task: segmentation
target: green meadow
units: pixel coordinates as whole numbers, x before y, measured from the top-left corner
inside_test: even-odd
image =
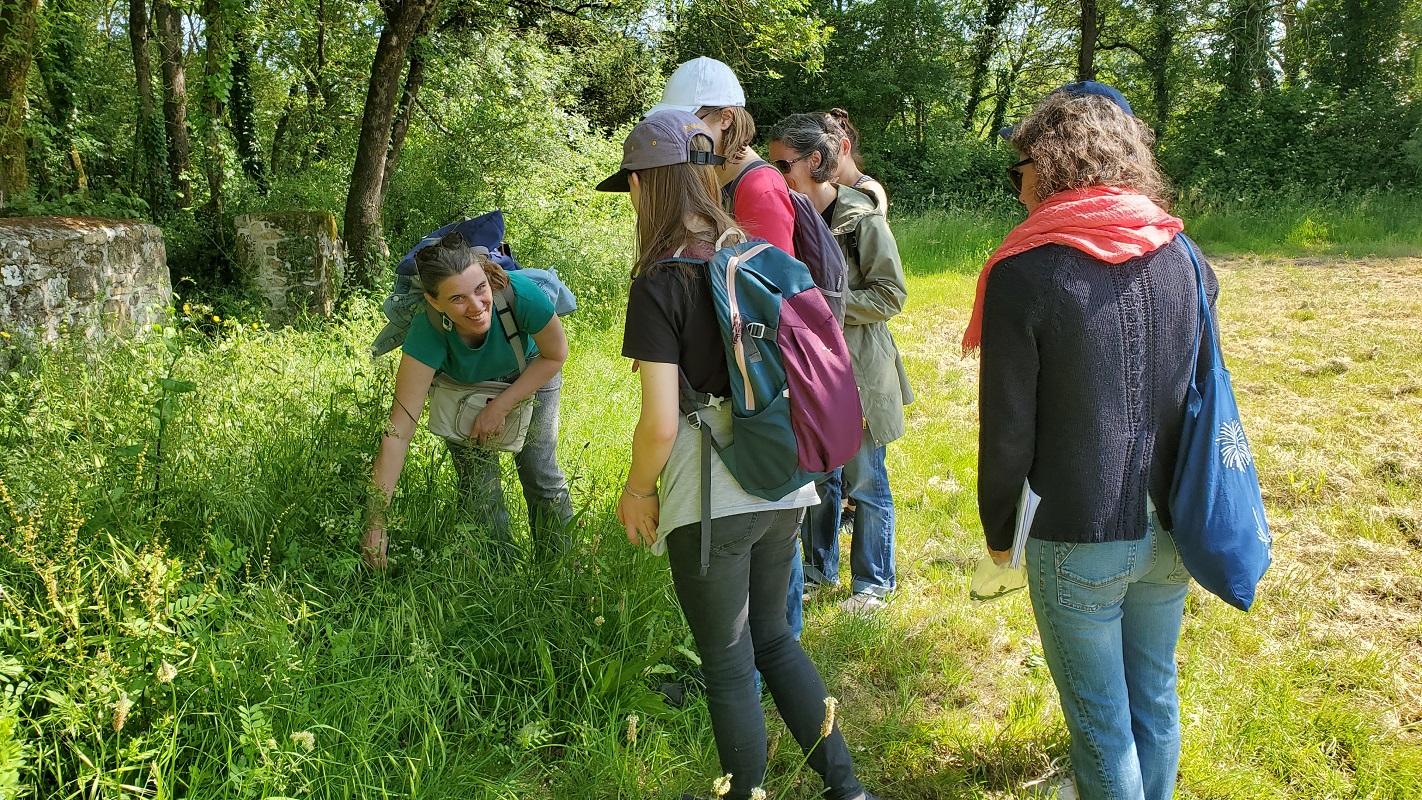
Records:
[[[566,371],[561,452],[579,510],[577,550],[561,563],[500,566],[488,559],[480,520],[458,514],[451,465],[428,432],[418,434],[395,501],[390,574],[368,574],[356,557],[366,481],[391,394],[394,357],[372,362],[365,349],[380,320],[376,304],[357,305],[343,320],[274,330],[181,302],[164,330],[132,343],[25,354],[8,341],[10,369],[0,380],[0,798],[671,798],[707,792],[718,768],[694,653],[662,559],[629,546],[611,511],[623,479],[638,402],[636,380],[619,354],[621,309],[612,298],[570,317],[574,352]],[[1412,800],[1422,796],[1422,268],[1417,203],[1384,198],[1331,208],[1287,205],[1268,214],[1218,207],[1183,212],[1220,275],[1223,342],[1254,447],[1276,538],[1275,562],[1249,615],[1192,588],[1179,655],[1184,741],[1180,796],[1189,800]],[[898,516],[900,590],[887,610],[868,620],[842,615],[832,594],[808,607],[805,643],[839,700],[839,717],[869,787],[895,800],[1032,798],[1027,785],[1065,764],[1067,737],[1025,596],[978,607],[967,600],[968,575],[983,547],[975,507],[976,363],[958,355],[978,266],[1012,222],[1005,213],[945,212],[894,221],[910,276],[908,309],[893,325],[918,393],[905,437],[888,448]],[[770,797],[809,800],[819,788],[771,708]],[[670,707],[656,689],[666,682],[692,687],[684,707]],[[510,464],[510,509],[521,509]]]

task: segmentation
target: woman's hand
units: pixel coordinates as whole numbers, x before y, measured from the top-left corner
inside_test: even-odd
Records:
[[[632,490],[625,487],[617,504],[617,517],[626,529],[628,539],[631,544],[649,547],[656,542],[659,517],[659,500],[655,493],[646,493],[651,496],[640,496],[644,493],[633,494]]]
[[[372,523],[368,528],[362,542],[362,560],[371,569],[377,571],[384,571],[388,565],[388,538],[384,525],[379,523]]]
[[[502,401],[502,396],[491,399],[477,416],[473,424],[470,435],[474,439],[481,444],[498,435],[502,432],[510,407]]]

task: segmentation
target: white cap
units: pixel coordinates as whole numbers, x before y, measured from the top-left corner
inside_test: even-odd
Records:
[[[708,57],[698,57],[680,65],[669,78],[664,90],[662,100],[647,111],[648,115],[665,110],[678,110],[693,114],[702,107],[745,107],[744,91],[731,68],[722,62]]]

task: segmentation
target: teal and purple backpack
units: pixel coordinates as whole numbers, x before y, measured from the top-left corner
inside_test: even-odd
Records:
[[[716,310],[731,383],[731,441],[720,443],[698,416],[711,398],[693,390],[682,374],[680,409],[702,434],[701,473],[702,575],[709,563],[711,509],[710,488],[711,453],[715,452],[745,492],[770,500],[778,500],[846,463],[860,449],[863,414],[843,331],[805,264],[766,242],[745,242],[719,248],[709,260],[682,258],[668,259],[705,269]]]

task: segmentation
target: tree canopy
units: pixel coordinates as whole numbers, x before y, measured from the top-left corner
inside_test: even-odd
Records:
[[[1086,76],[1117,84],[1157,132],[1161,157],[1181,193],[1204,199],[1411,189],[1422,176],[1422,8],[1420,0],[962,0],[487,0],[129,0],[126,8],[92,0],[0,0],[0,200],[6,213],[87,213],[138,216],[164,223],[179,273],[221,280],[230,216],[249,210],[314,206],[338,213],[362,284],[373,286],[390,248],[458,215],[501,203],[521,208],[525,225],[537,225],[538,209],[596,207],[586,187],[616,160],[618,134],[658,98],[663,77],[683,59],[706,54],[731,63],[745,83],[749,107],[762,126],[794,111],[845,107],[863,133],[867,171],[881,178],[905,209],[998,197],[1006,148],[993,134],[1057,85]]]

